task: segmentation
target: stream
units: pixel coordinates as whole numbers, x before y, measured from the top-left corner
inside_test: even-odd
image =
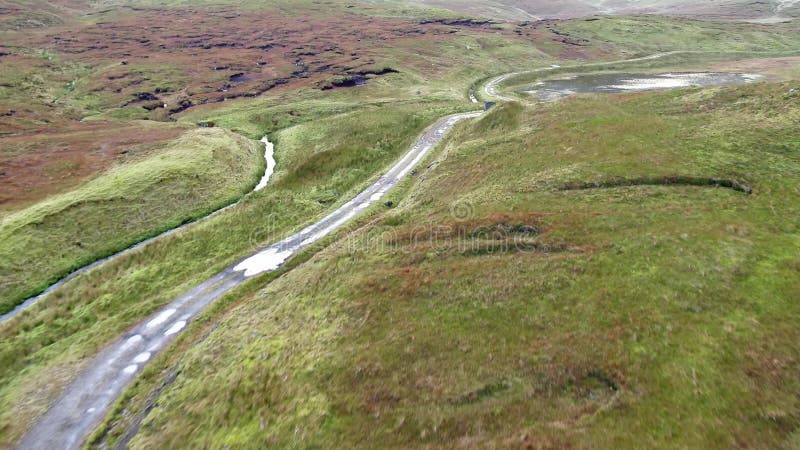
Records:
[[[51,285],[41,293],[27,299],[5,314],[0,315],[0,325],[23,312],[37,303],[48,294],[76,277],[89,271],[108,261],[143,247],[155,240],[184,229],[192,225],[216,215],[238,204],[241,200],[221,208],[207,215],[174,228],[135,244],[125,249],[111,255],[95,261],[74,271]],[[260,141],[265,144],[265,156],[266,166],[264,174],[252,192],[257,192],[264,188],[267,184],[275,170],[276,162],[274,158],[274,144],[269,141],[266,135]]]

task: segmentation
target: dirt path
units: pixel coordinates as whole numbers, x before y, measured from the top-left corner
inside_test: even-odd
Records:
[[[534,72],[550,70],[548,67],[544,69],[536,70],[528,72],[515,72],[502,75],[494,78],[487,82],[484,89],[487,96],[491,98],[498,99],[504,101],[515,101],[515,99],[502,95],[497,92],[498,85],[511,77],[525,73],[532,73]]]
[[[681,53],[694,53],[690,52],[672,51],[670,52],[659,53],[642,57],[622,60],[575,65],[576,66],[553,66],[537,69],[508,73],[498,76],[489,80],[484,87],[484,92],[488,97],[504,101],[516,101],[516,99],[500,94],[497,90],[500,84],[512,77],[519,75],[552,71],[557,69],[575,67],[584,67],[601,66],[611,64],[626,63],[656,59]]]
[[[328,235],[346,223],[365,209],[381,199],[398,181],[408,174],[443,137],[448,130],[459,121],[480,116],[482,111],[445,117],[432,126],[406,155],[386,174],[351,200],[321,220],[293,235],[232,265],[161,309],[133,328],[131,332],[114,343],[94,358],[87,368],[67,387],[62,395],[26,434],[18,447],[26,449],[77,448],[108,412],[108,408],[122,393],[151,358],[164,349],[195,316],[211,303],[249,278],[276,269],[301,250]],[[507,101],[515,100],[496,92],[503,81],[520,74],[551,71],[560,68],[555,66],[535,70],[505,74],[491,79],[483,88],[489,97]],[[669,52],[626,60],[586,64],[581,67],[655,59],[679,53],[696,53],[692,52]]]
[[[19,444],[20,449],[72,449],[81,447],[88,435],[106,415],[110,407],[147,363],[167,346],[195,316],[211,303],[249,278],[276,269],[302,249],[321,239],[343,225],[369,206],[377,202],[400,180],[407,175],[444,136],[446,132],[461,120],[481,116],[481,111],[445,117],[432,126],[403,158],[383,176],[351,200],[324,218],[299,232],[241,261],[235,263],[164,307],[137,325],[127,334],[112,344],[90,362],[87,369],[68,385],[61,396],[27,433]]]
[[[641,57],[612,61],[602,61],[593,63],[572,65],[568,66],[553,66],[530,70],[514,72],[500,75],[489,80],[484,86],[484,92],[488,97],[503,101],[518,101],[516,99],[509,97],[498,92],[499,85],[511,78],[518,75],[546,72],[558,69],[563,69],[593,67],[601,67],[606,65],[637,62],[659,59],[674,55],[685,54],[719,53],[721,52],[695,51],[690,51],[673,51],[658,53]],[[789,58],[794,56],[797,52],[793,51],[788,53],[784,58]],[[774,52],[751,52],[755,54],[761,53],[774,54]],[[779,59],[777,56],[771,59]],[[741,52],[730,52],[735,54]],[[724,64],[721,62],[716,65]]]
[[[79,275],[89,271],[109,260],[115,258],[146,245],[154,240],[178,231],[195,223],[213,216],[237,204],[238,202],[214,212],[193,222],[188,223],[143,241],[117,253],[94,262],[77,270],[63,278],[49,287],[42,293],[26,300],[11,311],[0,316],[0,325],[29,308],[51,292]],[[503,74],[488,81],[484,87],[484,91],[488,97],[505,101],[516,101],[515,99],[501,94],[497,92],[499,85],[508,79],[518,75],[532,73],[551,71],[561,67],[552,66],[544,68]],[[670,51],[636,58],[606,62],[602,62],[579,65],[574,67],[587,67],[628,62],[635,62],[656,59],[676,54],[703,53],[700,51]],[[265,175],[253,191],[257,191],[263,188],[274,170],[275,162],[273,155],[273,144],[265,137],[260,141],[265,142],[267,166]],[[470,99],[474,104],[479,102],[474,91],[470,91]]]

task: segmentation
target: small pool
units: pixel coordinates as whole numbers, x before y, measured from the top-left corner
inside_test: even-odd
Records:
[[[762,76],[753,74],[701,72],[702,73],[675,73],[653,74],[613,73],[578,75],[544,80],[524,88],[523,92],[533,95],[542,101],[552,101],[571,95],[581,93],[615,93],[673,89],[679,88],[719,86],[748,83],[758,80]]]

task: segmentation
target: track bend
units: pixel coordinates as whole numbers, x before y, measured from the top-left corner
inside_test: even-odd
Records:
[[[552,71],[563,67],[556,65],[550,65],[552,66],[536,69],[503,74],[489,80],[484,86],[484,92],[488,97],[508,102],[517,101],[516,99],[509,97],[498,92],[499,85],[511,78],[519,75]],[[641,57],[614,61],[591,63],[565,67],[583,67],[602,66],[612,64],[627,63],[644,61],[658,59],[676,54],[687,53],[698,53],[693,51],[670,51]]]
[[[87,436],[105,416],[112,404],[148,362],[168,345],[194,317],[215,300],[253,276],[275,270],[296,253],[334,231],[381,198],[399,181],[411,171],[458,121],[480,116],[482,111],[445,117],[434,124],[402,159],[384,175],[354,198],[311,226],[232,265],[157,311],[95,357],[27,433],[18,445],[22,449],[76,449],[83,444]]]
[[[119,257],[147,245],[155,240],[169,235],[214,216],[240,203],[241,199],[236,202],[216,210],[205,216],[166,231],[162,233],[135,244],[125,249],[106,257],[102,258],[76,270],[51,285],[44,291],[39,294],[29,298],[15,307],[14,309],[4,314],[0,315],[0,325],[21,313],[31,307],[51,292],[55,290],[76,277],[93,269],[108,261]],[[265,172],[261,179],[252,192],[256,192],[262,189],[266,186],[274,171],[276,164],[274,157],[274,144],[270,142],[266,135],[260,141],[265,144],[265,153],[266,167]]]
[[[25,449],[77,448],[105,415],[112,402],[116,400],[149,360],[168,345],[190,320],[211,303],[249,278],[278,268],[296,253],[334,231],[381,198],[420,161],[443,137],[446,132],[459,121],[480,116],[482,111],[450,116],[440,119],[392,169],[353,199],[319,221],[297,233],[251,256],[232,265],[164,307],[136,326],[125,336],[98,354],[88,366],[65,390],[61,396],[27,433],[18,447]],[[500,84],[510,78],[520,74],[553,71],[559,66],[503,74],[490,80],[484,86],[484,91],[488,97],[506,101],[516,101],[497,92]],[[582,64],[581,67],[650,60],[681,53],[702,53],[691,51],[673,51],[625,60]],[[271,143],[265,138],[268,165],[265,177],[255,190],[262,188],[274,169]],[[80,274],[100,264],[103,260],[79,270]],[[52,287],[44,293],[79,274],[75,273]],[[475,103],[479,100],[471,91],[470,100]],[[120,253],[146,244],[148,240]],[[2,315],[0,323],[8,318]]]

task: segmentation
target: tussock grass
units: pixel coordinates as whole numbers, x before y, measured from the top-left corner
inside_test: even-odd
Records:
[[[798,182],[796,104],[785,97],[786,84],[762,84],[713,90],[700,97],[695,90],[617,96],[576,98],[544,107],[512,107],[519,122],[515,127],[486,127],[508,111],[500,108],[481,120],[457,128],[437,157],[441,164],[420,172],[399,205],[243,300],[225,315],[206,339],[191,348],[170,367],[180,374],[158,397],[130,446],[335,447],[521,448],[528,447],[780,447],[796,441],[798,426],[798,302],[798,206],[794,198]],[[551,187],[577,179],[669,176],[673,173],[746,180],[757,188],[752,196],[726,189],[671,189],[660,185],[563,192]],[[521,229],[519,225],[537,227],[530,239],[582,247],[588,251],[546,253],[531,251],[473,254],[448,251],[451,237],[488,242],[497,229]],[[453,204],[469,201],[469,217],[454,217]],[[140,384],[136,391],[145,396],[149,387]]]
[[[721,187],[748,194],[752,194],[752,188],[735,180],[731,180],[714,178],[673,176],[663,176],[659,177],[651,177],[628,179],[622,179],[618,178],[607,180],[585,181],[575,181],[562,184],[558,189],[565,190],[578,190],[606,188],[641,186],[693,186],[700,187],[704,186],[713,187]]]
[[[642,55],[662,51],[685,50],[698,51],[788,51],[795,50],[800,42],[796,27],[791,25],[781,26],[731,22],[714,22],[699,20],[644,15],[634,16],[600,17],[596,20],[590,22],[578,19],[559,23],[556,29],[577,39],[585,39],[588,45],[601,45],[623,48]]]
[[[493,108],[492,112],[482,117],[474,127],[476,134],[484,135],[497,132],[513,130],[519,127],[520,122],[523,111],[523,107],[518,103],[512,102],[503,103]]]
[[[792,385],[794,327],[784,319],[797,313],[783,300],[795,293],[795,205],[785,201],[795,184],[798,110],[786,95],[789,85],[744,88],[573,100],[551,107],[501,106],[473,126],[460,126],[437,158],[440,164],[403,185],[409,195],[390,194],[399,206],[355,234],[357,242],[341,242],[257,294],[248,294],[214,331],[180,361],[178,376],[162,393],[133,446],[409,446],[578,446],[583,443],[704,446],[733,436],[744,443],[779,442],[794,425]],[[577,51],[557,42],[513,37],[505,24],[486,32],[463,29],[451,35],[424,41],[410,37],[369,55],[402,72],[370,81],[366,86],[320,93],[317,88],[277,89],[255,99],[195,106],[178,117],[186,124],[208,121],[255,139],[268,132],[277,145],[278,172],[270,186],[232,210],[85,275],[0,331],[0,445],[10,445],[94,353],[148,314],[238,258],[309,223],[348,198],[409,147],[422,128],[443,114],[466,110],[464,92],[477,78],[600,53],[611,59],[698,44],[715,52],[637,63],[635,67],[697,67],[702,63],[797,48],[792,29],[717,25],[727,43],[695,21],[657,19],[660,27],[685,27],[688,34],[663,43],[631,40],[632,32],[648,37],[640,25],[574,30],[590,43]],[[12,105],[59,102],[65,118],[130,120],[148,114],[137,105],[108,110],[126,99],[94,92],[106,84],[109,66],[65,62],[57,57],[4,75],[22,88],[0,92]],[[552,187],[574,180],[656,177],[674,174],[744,180],[759,188],[754,197],[726,190],[670,189],[654,186],[572,192],[555,192]],[[460,246],[387,239],[411,233],[422,223],[457,227],[453,204],[467,204],[472,223],[491,231],[466,237],[481,252],[463,252]],[[325,16],[347,2],[281,1],[236,3],[236,8],[273,9],[295,15]],[[130,69],[143,76],[146,90],[165,87],[178,92],[187,76],[174,67],[131,62]],[[379,7],[347,12],[408,18],[451,17],[438,12],[373,1]],[[753,420],[751,428],[714,432],[703,417],[718,416],[720,408]],[[509,244],[494,232],[509,227],[535,227],[539,233],[524,233],[522,251],[497,252]],[[747,388],[748,380],[725,375],[739,369],[765,388],[763,404]],[[154,7],[199,6],[197,1],[144,2]],[[117,8],[86,20],[104,20],[130,11]],[[160,380],[156,367],[137,392]],[[610,64],[585,70],[631,68],[631,64]],[[662,412],[692,409],[681,417]],[[762,364],[777,368],[765,374],[757,370]]]
[[[32,206],[4,217],[0,223],[0,312],[7,311],[26,298],[40,292],[54,282],[76,269],[152,236],[190,221],[237,200],[251,190],[263,173],[264,167],[262,144],[220,129],[188,131],[162,149],[141,160],[117,166],[73,191],[53,196]]]
[[[628,61],[622,60],[607,62],[573,63],[565,64],[560,68],[544,71],[524,72],[516,76],[510,77],[501,84],[506,89],[516,88],[517,92],[525,90],[527,85],[547,77],[568,74],[579,74],[612,71],[634,71],[638,73],[654,73],[674,70],[681,71],[696,70],[703,71],[708,70],[709,64],[753,59],[768,58],[792,57],[800,54],[796,49],[792,48],[780,51],[760,50],[749,51],[689,50],[669,50],[674,52],[658,58]],[[796,77],[787,69],[785,78],[790,79]],[[659,53],[645,53],[644,56],[651,56]]]
[[[462,110],[464,105],[445,103],[368,106],[360,111],[302,124],[274,134],[278,167],[268,187],[246,198],[234,208],[106,264],[73,280],[63,288],[49,295],[27,312],[0,327],[0,412],[0,429],[4,445],[17,437],[27,423],[44,409],[61,388],[93,354],[133,324],[236,260],[299,229],[349,199],[411,147],[417,136],[436,118]]]

